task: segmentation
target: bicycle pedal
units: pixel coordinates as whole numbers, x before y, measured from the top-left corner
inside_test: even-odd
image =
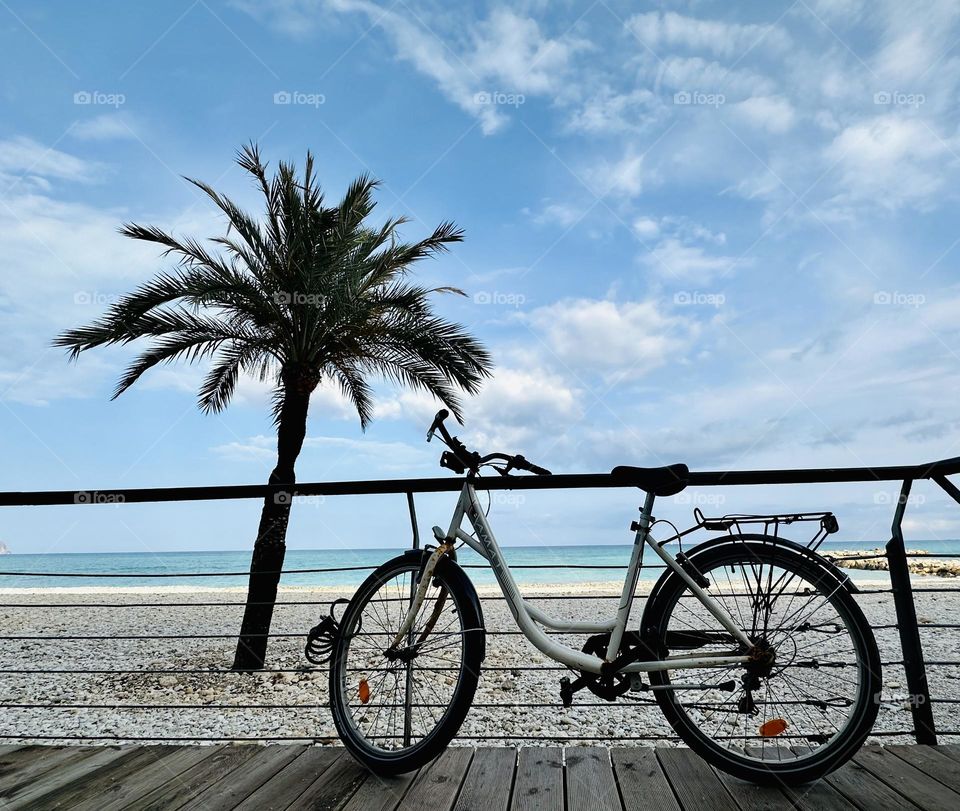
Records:
[[[639,673],[631,673],[629,677],[630,683],[629,692],[645,692],[650,690],[650,685],[644,681]]]
[[[565,677],[561,678],[560,683],[560,693],[562,702],[565,708],[572,706],[573,700],[573,694],[587,686],[595,677],[591,676],[589,677],[582,675],[571,682],[569,678]]]

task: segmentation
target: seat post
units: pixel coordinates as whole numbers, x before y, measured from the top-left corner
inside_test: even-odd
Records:
[[[640,509],[641,514],[640,525],[635,543],[641,544],[646,539],[640,537],[641,531],[645,535],[650,526],[653,517],[652,513],[655,500],[655,494],[648,491],[645,495],[645,500],[643,505]]]

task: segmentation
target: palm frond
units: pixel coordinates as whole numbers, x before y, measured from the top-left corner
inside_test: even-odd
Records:
[[[462,416],[461,393],[475,393],[492,368],[490,354],[463,327],[437,317],[431,302],[433,295],[464,293],[449,284],[430,287],[409,283],[408,275],[419,261],[441,254],[463,238],[463,231],[451,222],[442,222],[426,239],[408,243],[398,236],[404,217],[387,217],[377,224],[371,223],[378,181],[365,174],[354,180],[337,204],[326,205],[313,154],[308,152],[301,173],[291,162],[279,161],[270,173],[257,144],[241,147],[235,159],[264,198],[260,217],[243,210],[229,197],[201,180],[188,179],[226,217],[227,231],[201,243],[196,238],[176,236],[158,227],[127,223],[119,229],[125,236],[158,245],[173,263],[109,307],[99,319],[58,335],[54,344],[68,349],[72,358],[94,347],[148,340],[149,344],[124,373],[113,396],[121,394],[157,363],[211,361],[197,397],[201,409],[210,413],[226,408],[243,373],[275,381],[273,411],[279,421],[287,387],[307,385],[311,390],[318,379],[336,384],[354,406],[364,429],[373,417],[373,378],[426,391]]]

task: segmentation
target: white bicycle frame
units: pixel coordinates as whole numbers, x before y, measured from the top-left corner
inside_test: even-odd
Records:
[[[457,540],[463,541],[489,562],[517,625],[529,641],[551,659],[578,670],[599,674],[605,660],[554,641],[540,626],[557,631],[579,634],[610,633],[605,662],[616,660],[629,618],[639,575],[643,546],[648,544],[670,569],[684,580],[691,592],[728,632],[748,650],[752,647],[752,642],[724,609],[696,583],[671,554],[654,541],[649,533],[655,496],[648,493],[643,506],[616,616],[603,622],[573,622],[552,617],[523,598],[497,543],[472,484],[468,480],[462,489],[447,534],[438,527],[433,527],[437,539],[445,542],[429,559],[413,602],[394,642],[399,647],[416,619],[436,564]],[[632,662],[617,672],[634,673],[744,663],[750,661],[747,655],[687,654],[669,656],[662,660]],[[473,527],[474,535],[464,532],[462,524],[465,516]]]

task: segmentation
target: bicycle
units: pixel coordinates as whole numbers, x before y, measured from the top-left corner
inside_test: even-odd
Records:
[[[464,543],[488,561],[519,629],[536,648],[578,675],[560,680],[560,696],[566,707],[583,688],[610,702],[650,693],[679,738],[715,767],[755,783],[796,785],[814,780],[844,764],[862,745],[877,718],[881,688],[880,656],[874,636],[853,595],[856,590],[847,576],[809,547],[779,537],[779,525],[812,520],[818,527],[815,541],[838,529],[832,513],[706,518],[696,509],[697,525],[657,542],[652,536],[654,499],[683,491],[689,472],[684,464],[657,468],[617,467],[611,473],[620,482],[646,491],[638,522],[633,522],[634,542],[616,614],[603,622],[558,620],[524,599],[502,554],[473,484],[485,467],[504,477],[518,471],[548,476],[550,472],[517,455],[471,451],[443,425],[448,412],[439,411],[427,434],[428,443],[437,433],[448,449],[441,454],[440,465],[466,477],[448,529],[432,528],[438,545],[406,552],[376,568],[347,603],[338,622],[332,614],[311,631],[307,652],[313,662],[329,657],[330,703],[336,728],[347,749],[376,774],[395,774],[416,770],[441,753],[458,732],[475,696],[486,645],[483,611],[475,588],[456,560],[456,543]],[[650,547],[665,566],[647,598],[638,630],[627,630],[645,549]],[[700,528],[727,533],[675,555],[665,546]],[[556,641],[544,629],[590,636],[581,650]],[[761,533],[744,532],[744,524],[764,524]],[[465,518],[474,532],[463,530]]]

